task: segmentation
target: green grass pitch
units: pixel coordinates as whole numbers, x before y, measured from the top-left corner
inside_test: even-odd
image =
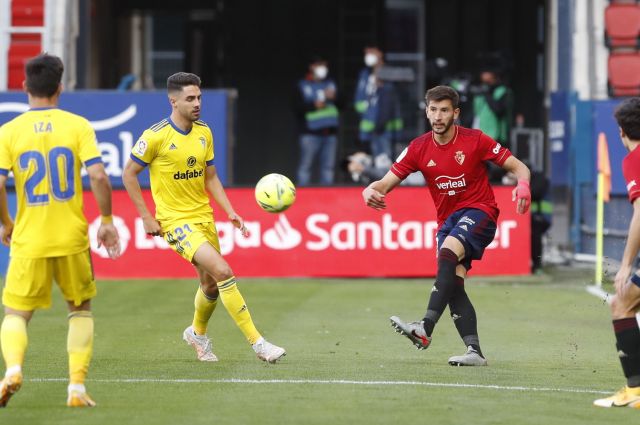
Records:
[[[625,383],[616,356],[608,308],[584,290],[589,278],[572,272],[556,272],[549,278],[468,279],[467,287],[478,313],[480,338],[490,366],[485,368],[454,368],[447,364],[448,357],[465,351],[447,312],[435,330],[433,344],[427,351],[418,351],[403,337],[393,332],[387,318],[394,314],[414,320],[423,314],[432,280],[266,280],[240,280],[239,284],[259,329],[269,340],[286,348],[289,355],[278,365],[260,363],[220,304],[214,314],[209,331],[219,363],[199,363],[192,349],[181,340],[182,330],[190,324],[195,281],[101,281],[94,305],[96,332],[94,357],[87,386],[99,406],[94,409],[66,409],[66,316],[61,298],[57,293],[52,310],[38,312],[31,324],[23,388],[0,413],[0,424],[262,424],[516,424],[596,424],[637,422],[640,412],[629,408],[599,409],[591,406],[592,400],[621,387]]]

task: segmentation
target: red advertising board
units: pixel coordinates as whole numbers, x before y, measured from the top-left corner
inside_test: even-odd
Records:
[[[228,189],[227,194],[236,210],[244,219],[250,234],[245,239],[222,214],[216,224],[219,234],[222,252],[237,276],[272,277],[314,276],[319,277],[409,277],[434,276],[436,272],[436,213],[426,188],[399,187],[387,196],[388,209],[376,211],[365,206],[361,196],[361,188],[299,188],[295,205],[284,213],[272,214],[262,211],[255,202],[252,189]],[[114,218],[120,232],[124,250],[122,257],[115,261],[107,259],[104,252],[96,249],[95,240],[99,213],[90,193],[85,193],[85,210],[91,222],[90,230],[96,276],[103,278],[167,277],[195,277],[193,267],[168,248],[163,238],[146,236],[139,218],[125,191],[114,191]],[[517,215],[509,187],[494,187],[496,198],[501,210],[496,238],[485,252],[483,260],[475,262],[472,273],[479,275],[508,275],[529,274],[530,230],[529,215]],[[152,206],[150,191],[143,191],[148,204]]]

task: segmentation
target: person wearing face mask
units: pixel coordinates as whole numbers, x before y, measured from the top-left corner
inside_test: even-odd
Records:
[[[298,82],[297,109],[301,131],[299,136],[300,158],[297,173],[297,186],[305,186],[311,184],[312,167],[315,159],[319,162],[320,185],[331,185],[334,180],[334,173],[337,144],[337,129],[339,122],[339,114],[336,104],[337,91],[335,82],[328,77],[329,70],[327,61],[319,57],[312,59],[309,65],[307,75]]]
[[[403,124],[400,114],[400,108],[395,87],[392,82],[383,80],[380,76],[380,70],[384,67],[383,52],[376,46],[367,46],[364,50],[364,62],[366,66],[360,72],[354,96],[354,108],[360,114],[359,139],[374,158],[385,154],[389,159],[394,156],[393,144],[398,134],[402,130]]]
[[[473,103],[474,116],[473,127],[481,130],[486,134],[503,145],[509,141],[509,134],[513,111],[513,95],[511,89],[503,83],[501,78],[498,72],[494,70],[485,70],[480,73],[480,78],[482,85],[482,89],[475,95]]]

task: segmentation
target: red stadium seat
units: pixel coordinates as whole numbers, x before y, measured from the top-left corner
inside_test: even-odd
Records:
[[[608,84],[609,94],[611,97],[626,96],[636,96],[640,95],[640,53],[636,52],[619,52],[621,53],[612,52],[608,60]]]
[[[640,48],[640,6],[633,4],[620,4],[614,3],[607,6],[605,13],[605,40],[607,47],[612,48],[627,47],[634,48]]]

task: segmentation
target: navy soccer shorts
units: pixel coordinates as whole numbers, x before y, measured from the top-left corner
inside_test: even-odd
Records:
[[[437,234],[438,252],[447,236],[452,236],[459,240],[463,245],[465,249],[465,257],[461,260],[461,264],[468,270],[470,270],[472,260],[478,260],[482,258],[485,248],[493,241],[496,231],[496,225],[486,213],[480,210],[470,208],[456,211],[448,217],[443,225],[439,230]]]

